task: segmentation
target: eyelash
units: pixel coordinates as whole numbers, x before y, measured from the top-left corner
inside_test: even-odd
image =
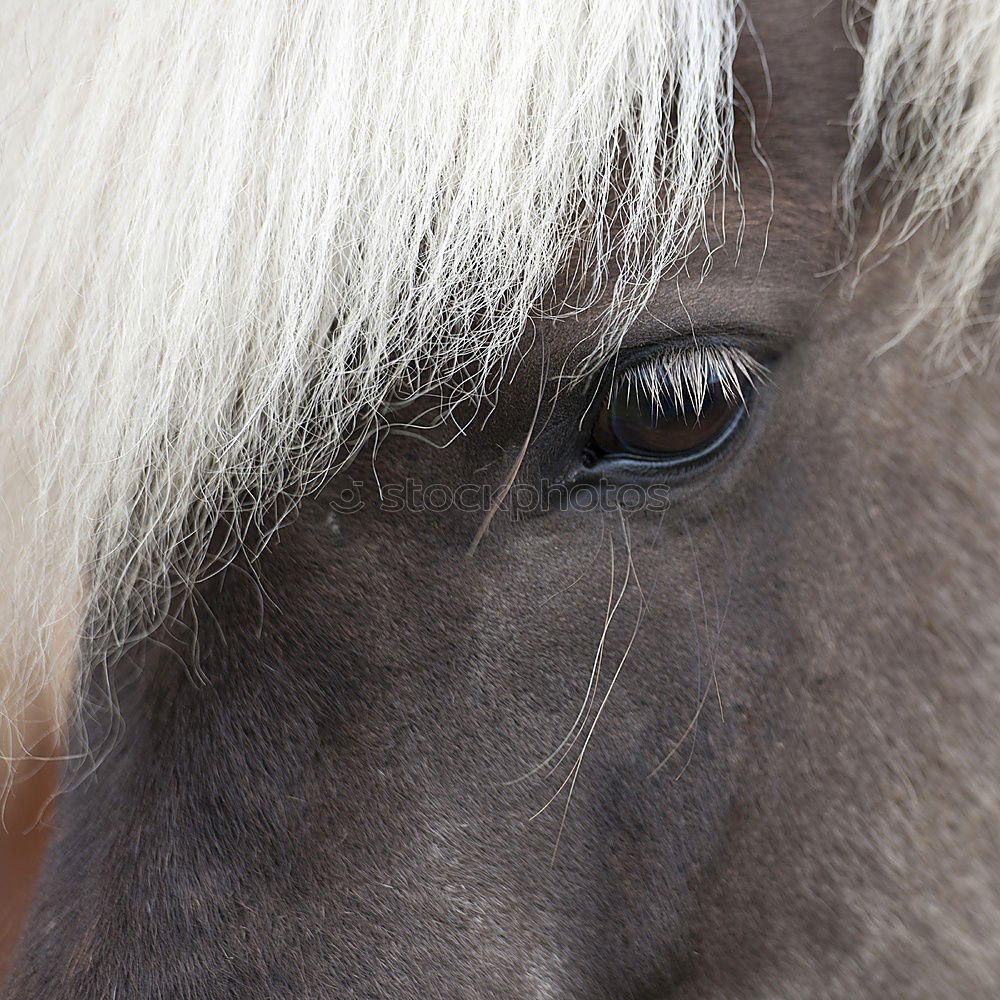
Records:
[[[612,377],[606,396],[612,397],[623,389],[627,392],[645,392],[655,399],[664,398],[663,393],[671,393],[670,402],[679,407],[689,404],[698,412],[703,404],[711,375],[717,376],[724,395],[728,401],[738,400],[745,402],[743,388],[747,384],[754,388],[768,379],[769,369],[745,350],[735,346],[712,344],[697,344],[673,349],[640,359]]]

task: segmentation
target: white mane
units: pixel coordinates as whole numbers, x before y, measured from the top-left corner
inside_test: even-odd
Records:
[[[488,369],[504,363],[538,298],[585,234],[587,287],[600,287],[616,257],[612,313],[627,315],[703,232],[705,199],[724,182],[736,183],[732,159],[733,59],[743,14],[731,0],[426,0],[195,2],[184,4],[4,0],[0,262],[0,418],[6,436],[0,457],[0,634],[5,655],[0,695],[15,756],[33,736],[28,718],[65,702],[80,658],[101,655],[158,599],[169,571],[194,573],[220,513],[237,506],[259,510],[328,468],[347,432],[366,427],[419,369],[422,380],[465,377],[451,402],[481,394]],[[946,303],[955,329],[967,324],[1000,242],[999,156],[1000,21],[993,1],[879,0],[874,18],[842,197],[852,207],[866,187],[865,158],[880,150],[892,193],[886,223],[903,232],[963,211],[928,285],[927,309]],[[630,252],[653,227],[662,239],[652,252]]]
[[[842,175],[841,191],[851,233],[869,192],[882,207],[877,243],[905,241],[922,227],[933,228],[939,246],[917,284],[917,296],[894,342],[931,318],[937,328],[935,360],[951,369],[984,365],[1000,331],[997,292],[983,294],[998,277],[1000,261],[1000,6],[993,0],[859,0],[849,5],[856,19],[868,24],[867,14],[874,8],[866,44],[851,31],[853,41],[864,54],[864,73],[851,116],[852,148]]]

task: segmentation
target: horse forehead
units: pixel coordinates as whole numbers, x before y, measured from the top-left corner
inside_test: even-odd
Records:
[[[773,165],[776,198],[785,192],[799,203],[804,196],[828,208],[830,201],[830,184],[849,149],[848,114],[859,84],[863,62],[848,40],[840,5],[803,3],[799,0],[756,0],[749,4],[749,17],[736,58],[736,77],[749,105],[755,135],[767,160]],[[737,127],[745,130],[749,126],[737,118]],[[745,103],[737,94],[737,105]]]
[[[663,283],[650,300],[649,310],[669,322],[673,316],[682,326],[688,309],[714,315],[732,312],[736,295],[743,296],[739,307],[746,309],[750,294],[758,307],[765,298],[802,297],[808,287],[817,287],[816,275],[833,267],[840,235],[835,224],[833,190],[849,148],[848,113],[859,82],[862,61],[848,42],[839,4],[803,4],[801,0],[752,0],[736,60],[736,76],[742,93],[736,99],[746,113],[737,117],[735,151],[739,166],[740,192],[725,194],[726,233],[709,250],[698,247],[679,276]],[[573,351],[591,320],[589,312],[542,331],[554,355]],[[713,261],[707,281],[705,263],[709,252]],[[604,303],[598,303],[591,314],[599,316]],[[754,266],[729,267],[738,260]]]
[[[844,5],[822,0],[747,0],[743,7],[747,15],[743,36],[752,43],[744,46],[738,58],[740,62],[759,59],[761,48],[771,69],[800,68],[809,85],[803,95],[807,102],[823,94],[831,82],[829,75],[831,63],[827,58],[848,52],[857,69],[855,54],[845,32]]]

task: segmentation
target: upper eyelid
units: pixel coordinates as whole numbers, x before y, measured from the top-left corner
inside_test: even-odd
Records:
[[[784,351],[793,340],[792,335],[775,327],[755,322],[718,322],[714,323],[699,323],[686,331],[679,331],[661,324],[634,329],[613,349],[597,367],[608,372],[613,366],[631,365],[646,356],[704,346],[741,348],[751,355],[772,356]]]
[[[665,368],[665,360],[682,356],[700,355],[707,367],[711,359],[738,357],[744,362],[752,388],[769,379],[770,370],[766,362],[755,357],[746,344],[716,341],[703,342],[701,337],[697,342],[687,338],[682,344],[676,341],[661,341],[636,350],[627,351],[624,362],[620,354],[614,357],[611,365],[606,364],[597,374],[588,393],[588,401],[578,421],[578,431],[582,432],[588,423],[592,422],[602,405],[626,380],[644,369],[651,374]],[[734,375],[739,375],[742,366],[729,366]]]
[[[743,346],[733,344],[689,342],[683,345],[661,344],[659,350],[645,351],[637,358],[633,356],[624,364],[616,364],[615,368],[605,372],[602,381],[607,392],[616,392],[627,383],[645,379],[650,386],[665,375],[672,384],[681,381],[680,391],[688,390],[692,399],[696,392],[700,397],[710,367],[723,374],[723,389],[731,389],[734,395],[740,395],[740,384],[744,379],[755,385],[769,377],[769,368],[765,362],[757,358]]]
[[[563,368],[548,375],[546,382],[554,388],[558,397],[565,388],[586,386],[588,397],[600,392],[617,373],[633,366],[646,357],[701,346],[741,348],[765,366],[788,350],[794,342],[792,333],[764,323],[745,321],[700,322],[682,333],[658,320],[655,326],[648,324],[630,329],[617,344],[593,351],[589,356],[565,364]]]

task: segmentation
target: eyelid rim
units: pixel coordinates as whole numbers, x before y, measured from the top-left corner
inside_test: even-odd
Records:
[[[633,344],[621,343],[597,368],[595,374],[597,383],[603,383],[620,370],[633,367],[649,357],[705,347],[741,350],[757,361],[765,369],[784,352],[789,342],[789,336],[773,329],[752,324],[721,324],[704,327],[682,334],[670,330],[671,335],[664,337],[662,328],[656,337]]]
[[[606,356],[598,365],[602,370],[619,355],[632,359],[648,352],[655,352],[665,347],[698,344],[741,347],[749,353],[776,356],[785,352],[795,339],[793,333],[768,324],[753,320],[711,320],[694,322],[686,329],[682,330],[658,320],[632,328],[617,345],[609,347]]]

